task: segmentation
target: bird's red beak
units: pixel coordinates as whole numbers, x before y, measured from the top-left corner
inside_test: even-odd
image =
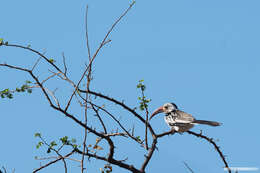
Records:
[[[152,117],[154,117],[156,114],[164,112],[163,111],[163,106],[160,107],[154,111],[150,117],[149,121],[150,119],[151,121]]]

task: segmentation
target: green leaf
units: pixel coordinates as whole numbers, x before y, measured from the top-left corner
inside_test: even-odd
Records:
[[[0,38],[0,45],[3,44],[3,38]]]
[[[52,63],[57,62],[52,58],[51,58],[48,60]]]
[[[1,92],[3,93],[8,93],[9,91],[9,89],[6,89]]]
[[[43,145],[43,142],[39,142],[36,146],[37,150],[38,149]]]
[[[74,144],[72,145],[75,150],[78,146],[77,144],[76,144]]]
[[[68,136],[63,136],[65,137],[60,138],[60,141],[64,144],[68,144]]]
[[[52,141],[50,144],[51,148],[52,147],[57,145],[55,141]]]
[[[26,80],[25,82],[29,84],[33,82]]]
[[[39,133],[35,133],[35,135],[33,136],[37,137],[41,137],[41,134]]]

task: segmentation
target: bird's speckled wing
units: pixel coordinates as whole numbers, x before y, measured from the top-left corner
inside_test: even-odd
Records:
[[[194,117],[192,115],[182,111],[178,110],[176,112],[177,116],[175,120],[176,123],[192,123],[194,121]]]

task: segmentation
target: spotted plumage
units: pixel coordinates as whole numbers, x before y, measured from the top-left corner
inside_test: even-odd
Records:
[[[178,132],[182,133],[187,131],[192,128],[195,124],[203,124],[213,126],[217,126],[222,125],[219,123],[214,121],[200,120],[196,120],[192,115],[182,111],[178,109],[177,105],[173,103],[166,103],[161,107],[156,110],[151,116],[150,119],[157,114],[163,112],[165,113],[164,121],[168,124],[168,126]]]

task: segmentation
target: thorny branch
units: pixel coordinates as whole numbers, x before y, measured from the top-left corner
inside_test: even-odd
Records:
[[[227,167],[228,172],[231,173],[231,169],[230,169],[226,160],[222,152],[221,151],[219,146],[216,146],[218,145],[214,142],[213,138],[210,138],[204,135],[201,134],[203,133],[198,133],[200,134],[190,131],[188,131],[186,132],[197,137],[202,138],[206,140],[213,145],[216,150],[220,156],[225,166],[226,169]]]

